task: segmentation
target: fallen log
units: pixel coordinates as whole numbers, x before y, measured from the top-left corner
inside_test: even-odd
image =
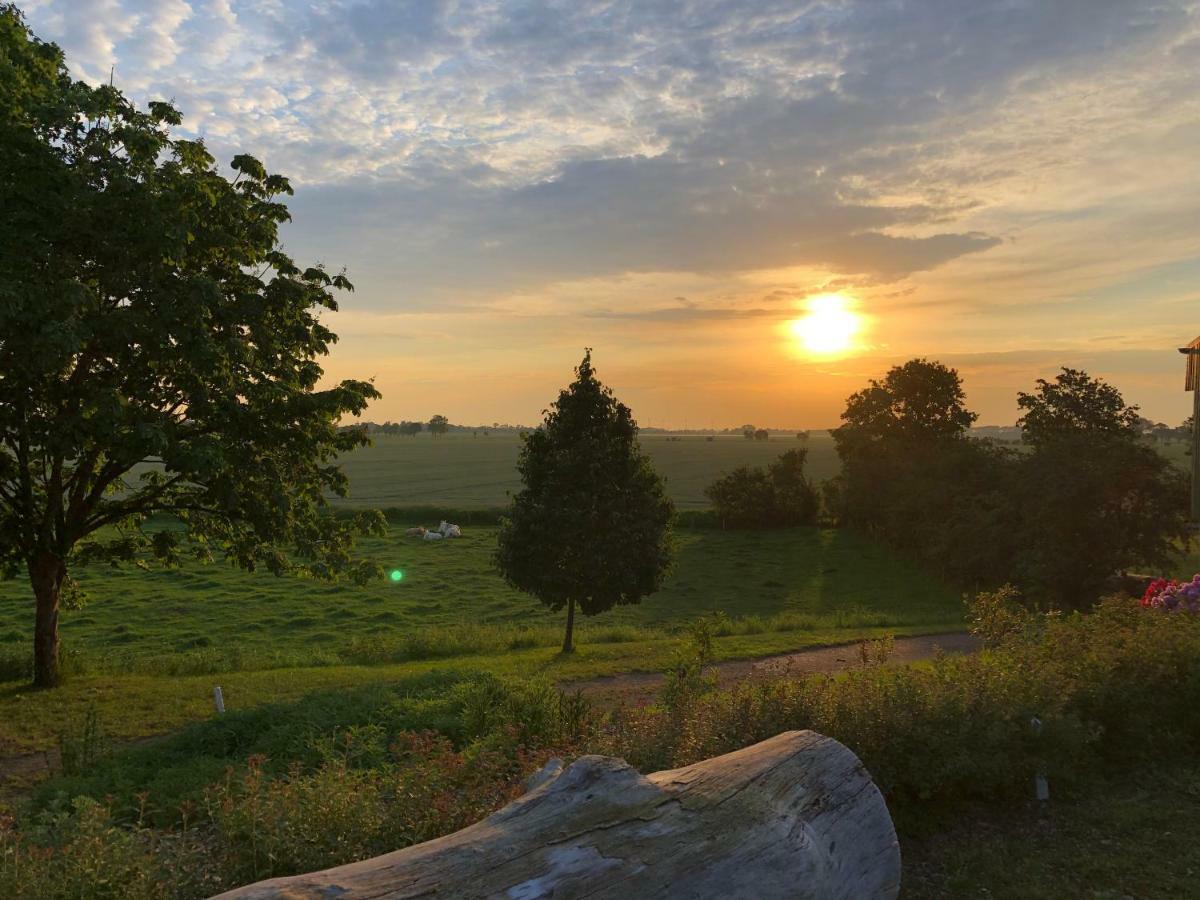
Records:
[[[299,900],[367,898],[583,898],[839,898],[895,898],[899,892],[900,856],[896,835],[883,798],[854,754],[835,740],[809,731],[787,732],[747,748],[683,768],[643,776],[621,760],[599,756],[584,756],[565,768],[555,759],[532,779],[529,792],[481,822],[453,834],[378,857],[318,872],[264,881],[220,895],[221,900]]]

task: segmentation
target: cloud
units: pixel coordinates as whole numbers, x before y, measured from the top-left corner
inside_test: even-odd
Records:
[[[653,308],[629,311],[598,309],[584,311],[581,315],[587,318],[602,319],[618,319],[663,322],[715,321],[737,319],[755,319],[762,318],[782,320],[796,316],[794,311],[749,307],[704,307],[686,304],[681,306]]]
[[[542,316],[556,327],[573,311],[590,327],[637,329],[746,319],[745,330],[812,290],[852,290],[892,314],[887,338],[903,349],[931,335],[960,350],[1121,334],[1149,343],[1182,328],[1191,294],[1165,280],[1148,300],[1142,273],[1200,257],[1200,162],[1195,153],[1200,116],[1200,14],[1194,0],[428,0],[262,0],[31,0],[23,5],[38,34],[61,42],[78,74],[96,80],[115,76],[139,100],[170,96],[222,159],[252,151],[299,186],[285,240],[298,258],[348,266],[359,289],[347,306],[362,311],[477,312],[483,321]],[[675,294],[691,297],[692,306],[662,302]]]

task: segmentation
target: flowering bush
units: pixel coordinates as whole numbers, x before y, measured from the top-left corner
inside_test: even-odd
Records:
[[[1190,581],[1180,582],[1173,579],[1157,579],[1148,586],[1141,600],[1142,607],[1159,609],[1167,611],[1177,611],[1200,614],[1200,574],[1196,574]]]

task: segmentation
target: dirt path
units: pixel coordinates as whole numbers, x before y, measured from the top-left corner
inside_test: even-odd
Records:
[[[11,756],[0,757],[0,806],[28,792],[32,785],[44,778],[49,772],[58,770],[58,749]]]
[[[855,642],[754,659],[726,661],[715,664],[720,686],[727,687],[737,682],[759,680],[791,674],[832,673],[847,670],[860,664],[859,642]],[[629,673],[561,684],[563,690],[578,691],[603,705],[629,704],[636,705],[652,698],[661,689],[666,677],[659,673]],[[951,654],[976,652],[982,646],[978,638],[963,632],[897,638],[892,652],[887,660],[887,665],[900,665],[932,659],[940,651]]]
[[[61,772],[61,761],[59,748],[50,748],[44,750],[9,756],[0,756],[0,809],[7,802],[11,802],[27,795],[35,785],[52,774]],[[146,736],[119,742],[113,745],[113,750],[145,744],[163,738],[164,734]]]

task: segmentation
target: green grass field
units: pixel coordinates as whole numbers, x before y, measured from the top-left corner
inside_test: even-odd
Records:
[[[220,564],[189,563],[178,569],[81,568],[75,577],[94,600],[82,610],[62,613],[64,645],[113,669],[138,660],[166,655],[237,650],[248,657],[246,668],[282,653],[293,663],[358,660],[368,646],[409,641],[420,635],[470,634],[482,641],[490,629],[519,647],[556,642],[563,617],[506,586],[490,564],[497,530],[489,527],[468,528],[461,540],[432,543],[404,537],[397,526],[383,538],[365,539],[359,548],[386,568],[404,573],[401,581],[384,580],[362,587],[243,572]],[[622,607],[582,623],[583,639],[599,628],[608,643],[668,631],[697,616],[720,611],[734,617],[803,617],[822,626],[947,624],[957,619],[959,606],[955,593],[885,550],[847,532],[811,528],[755,533],[697,529],[678,532],[676,565],[663,590],[636,606]],[[25,649],[32,608],[28,584],[19,580],[0,583],[0,646]],[[443,655],[434,646],[424,655]]]
[[[521,439],[514,433],[494,433],[488,436],[457,432],[436,438],[426,433],[411,437],[374,435],[374,446],[359,449],[342,460],[351,484],[351,496],[344,503],[358,507],[380,507],[434,505],[462,508],[498,507],[507,503],[507,493],[520,489],[515,467]],[[767,441],[749,441],[740,436],[719,435],[708,441],[704,436],[688,435],[669,440],[667,435],[642,434],[640,443],[667,481],[668,492],[679,508],[684,509],[708,506],[702,490],[722,473],[742,465],[766,465],[787,450],[805,446],[809,449],[808,470],[810,477],[821,482],[836,474],[839,467],[833,441],[827,432],[814,432],[806,443],[776,435]]]
[[[216,674],[242,707],[322,689],[391,680],[441,668],[567,679],[662,668],[674,653],[679,628],[699,615],[721,611],[733,619],[721,628],[715,651],[720,658],[749,657],[879,635],[946,631],[961,627],[963,610],[956,592],[885,550],[848,532],[807,528],[752,533],[702,529],[679,531],[676,567],[662,590],[637,606],[622,607],[580,624],[580,651],[565,660],[557,653],[564,618],[505,585],[490,564],[495,528],[469,528],[461,540],[430,543],[404,537],[397,526],[386,537],[363,541],[362,550],[405,576],[360,588],[243,572],[220,565],[189,564],[173,570],[81,569],[76,577],[94,599],[81,611],[63,611],[62,635],[76,673],[64,687],[35,699],[14,671],[0,688],[0,753],[48,746],[62,723],[94,703],[102,708],[114,734],[124,739],[167,730],[211,713],[210,693]],[[33,602],[24,581],[0,582],[0,660],[27,661]]]

